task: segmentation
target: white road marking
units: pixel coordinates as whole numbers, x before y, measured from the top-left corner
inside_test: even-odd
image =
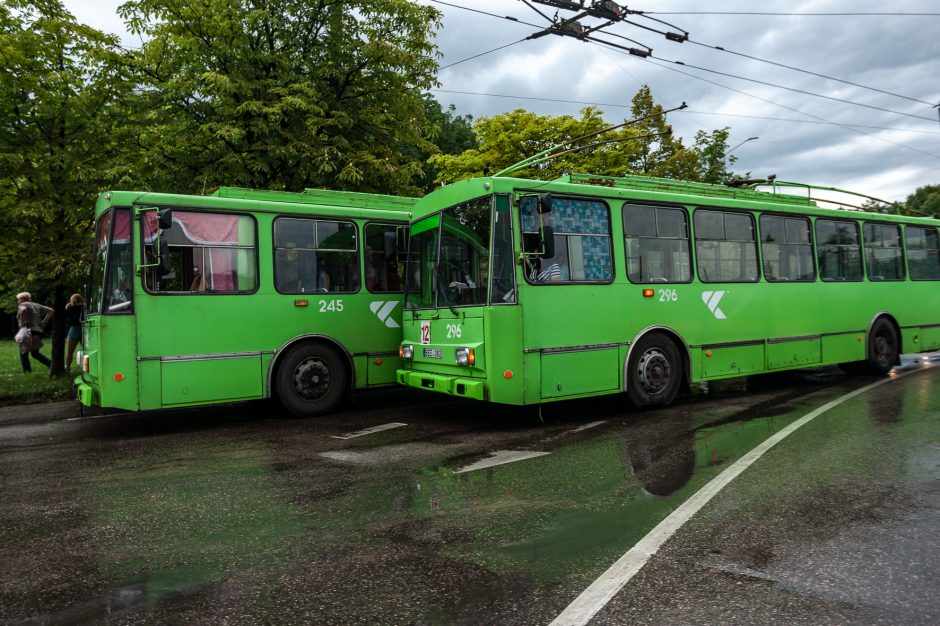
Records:
[[[464,473],[524,460],[540,457],[550,454],[549,452],[533,451],[520,451],[502,450],[491,453],[490,457],[467,466],[454,473]]]
[[[882,385],[926,369],[920,368],[898,374],[863,387],[839,397],[805,415],[770,437],[723,471],[677,508],[619,559],[553,620],[549,626],[584,626],[612,599],[674,533],[727,485],[774,446],[791,434],[820,415],[842,403]]]
[[[582,425],[568,432],[569,433],[575,433],[590,429],[600,425],[606,422],[606,420],[597,421]]]
[[[345,440],[364,436],[391,429],[407,426],[407,424],[403,423],[394,422],[376,426],[351,433],[347,433],[339,436],[330,436],[333,438]]]

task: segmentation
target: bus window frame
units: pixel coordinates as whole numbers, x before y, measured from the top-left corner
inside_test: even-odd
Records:
[[[134,207],[130,205],[113,206],[112,205],[95,220],[95,226],[106,214],[110,213],[109,231],[106,239],[108,248],[106,257],[104,261],[104,270],[102,274],[102,293],[98,311],[88,313],[85,315],[133,315],[136,298],[132,298],[128,307],[113,311],[104,306],[105,299],[108,295],[105,291],[106,286],[110,285],[110,279],[112,270],[111,255],[113,244],[113,237],[117,211],[123,210],[128,211],[129,218],[133,225],[134,215]],[[131,240],[128,245],[133,252],[134,227],[129,228]],[[137,275],[133,272],[134,262],[132,257],[131,262],[132,277]],[[92,241],[92,255],[94,255],[95,242]],[[92,288],[90,275],[88,289]],[[90,300],[86,292],[86,303]]]
[[[528,285],[540,287],[553,287],[573,285],[609,285],[614,283],[617,275],[616,264],[613,242],[613,228],[612,217],[613,213],[609,198],[583,194],[556,193],[552,192],[553,201],[559,199],[576,199],[600,202],[606,207],[608,214],[608,234],[611,268],[611,274],[609,279],[601,281],[575,281],[571,280],[551,281],[532,281],[523,266],[523,278]],[[518,214],[518,224],[520,228],[520,236],[519,241],[521,247],[524,235],[522,220],[523,216],[521,209],[520,201],[522,196],[537,195],[544,192],[537,189],[518,188],[513,190],[513,205]],[[603,236],[591,233],[580,234],[570,233],[576,236]],[[555,231],[553,225],[553,235],[560,234]]]
[[[410,231],[410,223],[406,221],[402,222],[375,220],[370,220],[362,223],[362,239],[361,254],[360,254],[362,265],[360,269],[360,290],[365,289],[365,291],[371,294],[381,295],[388,294],[404,294],[405,286],[405,276],[402,277],[402,282],[401,289],[397,291],[375,291],[368,288],[365,279],[366,262],[365,249],[365,243],[367,236],[366,232],[369,226],[375,225],[384,226],[404,227],[406,231]],[[405,267],[407,272],[407,245],[405,251],[399,250],[398,254],[405,254]],[[273,221],[272,223],[272,238],[273,236]],[[410,234],[407,239],[410,243]]]
[[[260,263],[261,249],[260,245],[258,221],[254,214],[248,211],[228,209],[207,209],[203,207],[191,207],[186,205],[158,204],[135,202],[135,221],[139,222],[138,229],[142,231],[144,224],[141,218],[144,212],[164,208],[189,212],[223,214],[240,216],[244,215],[250,218],[254,224],[255,244],[253,248],[255,252],[255,274],[257,278],[253,291],[228,291],[224,292],[202,291],[175,291],[169,292],[149,290],[143,271],[139,277],[139,282],[144,292],[152,296],[169,296],[178,297],[197,296],[201,297],[232,296],[244,296],[256,294],[260,289],[261,282]],[[142,260],[146,258],[144,248],[146,244],[142,235],[139,250]],[[247,249],[248,247],[217,246],[220,248]]]
[[[625,260],[625,272],[628,280],[631,284],[644,285],[672,285],[691,284],[697,276],[697,269],[693,256],[694,240],[692,232],[692,225],[691,212],[688,206],[676,203],[660,203],[643,200],[632,200],[626,199],[621,206],[620,212],[621,216],[621,230],[623,234],[623,248]],[[628,205],[650,206],[654,208],[675,209],[682,210],[686,218],[687,247],[689,263],[689,279],[685,281],[635,281],[630,277],[629,264],[627,259],[626,242],[627,236],[624,225],[624,209]],[[664,238],[672,240],[675,238]]]
[[[490,230],[486,243],[488,249],[487,260],[489,274],[492,268],[492,230],[495,211],[495,199],[497,194],[492,192],[471,198],[456,203],[438,211],[440,214],[439,233],[437,251],[437,256],[435,260],[435,281],[439,280],[437,273],[440,269],[440,265],[444,234],[444,220],[446,212],[459,206],[473,203],[483,199],[489,199],[490,223]],[[483,302],[478,304],[454,304],[453,307],[463,309],[485,307],[489,306],[491,275],[487,275],[485,297]],[[439,310],[447,307],[440,306],[439,298],[441,294],[438,285],[434,285],[435,301],[434,309]],[[424,219],[435,214],[431,213],[420,219]],[[410,251],[410,233],[409,235],[409,253]]]
[[[863,282],[866,280],[866,274],[862,235],[862,231],[859,220],[852,219],[838,218],[826,216],[814,215],[812,220],[813,226],[814,247],[816,256],[817,270],[817,274],[820,282],[836,283]],[[839,222],[853,224],[856,229],[856,234],[858,242],[857,247],[859,252],[862,272],[860,277],[856,278],[831,278],[823,277],[819,266],[819,247],[818,238],[816,235],[816,225],[819,220],[834,222]],[[847,247],[840,244],[824,244],[827,245],[836,245],[839,247]]]
[[[692,221],[691,219],[692,236],[694,243],[693,247],[695,252],[695,278],[702,284],[754,284],[763,281],[763,260],[761,252],[757,218],[754,211],[743,209],[730,209],[719,206],[703,205],[695,205],[691,211]],[[748,216],[751,221],[754,238],[752,242],[754,246],[757,271],[755,279],[751,280],[705,280],[698,274],[702,267],[699,262],[697,244],[699,240],[694,225],[695,215],[699,210],[722,213],[728,213]],[[745,243],[747,241],[725,239],[719,240],[707,239],[703,241],[725,241]]]
[[[96,237],[98,224],[106,215],[113,212],[114,206],[110,206],[105,210],[94,221],[90,253],[89,274],[85,291],[84,296],[86,304],[92,301],[91,294],[93,274],[92,267],[94,263],[97,241]],[[107,257],[104,262],[104,270],[102,273],[102,281],[101,285],[102,293],[102,300],[99,304],[99,310],[94,312],[85,312],[85,316],[103,314],[103,310],[104,286],[106,283],[108,271]],[[113,226],[113,214],[112,218],[109,222],[109,231],[106,239],[110,248],[110,239]]]
[[[910,269],[910,257],[907,253],[908,249],[908,243],[907,232],[908,228],[917,228],[923,230],[933,230],[938,236],[940,240],[940,229],[934,226],[917,224],[903,223],[903,248],[905,252],[906,278],[914,282],[935,282],[940,281],[940,277],[936,278],[914,278]]]
[[[902,223],[888,222],[864,219],[861,220],[860,241],[863,257],[863,271],[866,281],[875,283],[902,282],[907,281],[908,275],[905,230]],[[865,226],[868,224],[887,226],[891,226],[897,228],[899,237],[899,246],[898,248],[901,252],[901,262],[900,266],[903,272],[902,276],[898,278],[887,278],[873,279],[869,272],[869,268],[866,242],[865,235]]]
[[[438,215],[438,243],[434,263],[434,274],[431,281],[436,280],[437,263],[440,256],[441,242],[441,230],[443,222],[443,215],[444,208],[425,215],[408,223],[409,234],[408,238],[407,255],[406,274],[402,300],[406,309],[414,312],[425,310],[438,310],[437,301],[438,294],[436,285],[432,285],[434,296],[434,303],[430,306],[421,306],[413,305],[413,308],[408,309],[407,304],[408,304],[407,297],[410,292],[409,273],[411,261],[411,241],[413,236],[412,229],[415,224]]]
[[[271,274],[273,287],[278,294],[294,296],[317,294],[321,296],[336,295],[355,295],[361,293],[364,287],[363,262],[363,256],[364,246],[360,245],[361,239],[359,229],[359,225],[354,218],[330,218],[330,216],[281,214],[275,215],[271,222],[271,241],[272,245],[271,252],[272,270]],[[351,223],[356,231],[356,253],[360,276],[358,289],[353,291],[323,291],[300,292],[281,291],[278,287],[276,254],[279,249],[286,250],[290,248],[278,248],[275,244],[275,224],[281,218],[303,220],[313,220]],[[333,252],[344,252],[340,250],[327,250]],[[318,251],[314,248],[313,252]]]
[[[515,220],[513,216],[513,193],[494,193],[491,214],[489,262],[490,274],[488,278],[487,299],[488,306],[515,306],[519,304],[519,286],[516,276],[516,268],[519,264],[515,246],[516,240],[514,229]],[[508,202],[510,248],[512,252],[512,288],[514,295],[513,302],[494,302],[492,297],[493,285],[493,274],[495,250],[494,242],[496,233],[496,201],[501,196],[505,196]]]
[[[819,282],[820,276],[818,265],[818,258],[816,244],[814,216],[807,214],[791,214],[769,211],[760,213],[757,220],[758,232],[758,240],[760,251],[760,263],[764,281],[770,283],[812,283]],[[763,231],[760,225],[761,220],[765,215],[771,217],[779,217],[785,219],[804,219],[808,224],[808,228],[810,240],[809,245],[812,259],[813,271],[813,279],[783,280],[778,279],[774,280],[767,278],[766,273],[763,272],[763,241],[762,237]],[[844,281],[832,280],[832,282],[842,282]]]

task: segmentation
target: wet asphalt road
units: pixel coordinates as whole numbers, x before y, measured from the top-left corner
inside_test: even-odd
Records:
[[[850,378],[828,369],[785,374],[729,385],[684,399],[665,411],[635,412],[619,397],[546,405],[540,422],[538,410],[500,407],[394,390],[364,394],[342,413],[320,420],[290,420],[269,404],[68,420],[72,408],[0,409],[0,624],[208,624],[546,624],[657,523],[736,459],[808,412],[876,379]],[[674,535],[594,619],[592,624],[760,623],[927,624],[940,620],[940,369],[930,366],[842,403],[795,432],[743,473]],[[337,437],[391,422],[404,425],[344,440]],[[522,460],[477,470],[478,463],[514,456]]]

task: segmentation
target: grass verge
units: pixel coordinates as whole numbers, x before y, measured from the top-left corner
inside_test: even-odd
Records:
[[[22,371],[19,356],[19,345],[11,340],[0,340],[0,406],[66,400],[74,398],[72,383],[73,376],[50,377],[48,369],[31,358],[33,372],[26,375]],[[48,357],[51,346],[48,340],[41,352]]]

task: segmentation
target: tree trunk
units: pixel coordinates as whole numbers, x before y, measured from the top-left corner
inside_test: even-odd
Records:
[[[54,311],[52,339],[51,358],[52,364],[50,370],[50,375],[55,376],[63,375],[68,373],[67,367],[64,367],[65,347],[65,342],[67,331],[67,320],[65,311],[66,297],[66,293],[64,287],[60,285],[55,287],[54,294]]]

